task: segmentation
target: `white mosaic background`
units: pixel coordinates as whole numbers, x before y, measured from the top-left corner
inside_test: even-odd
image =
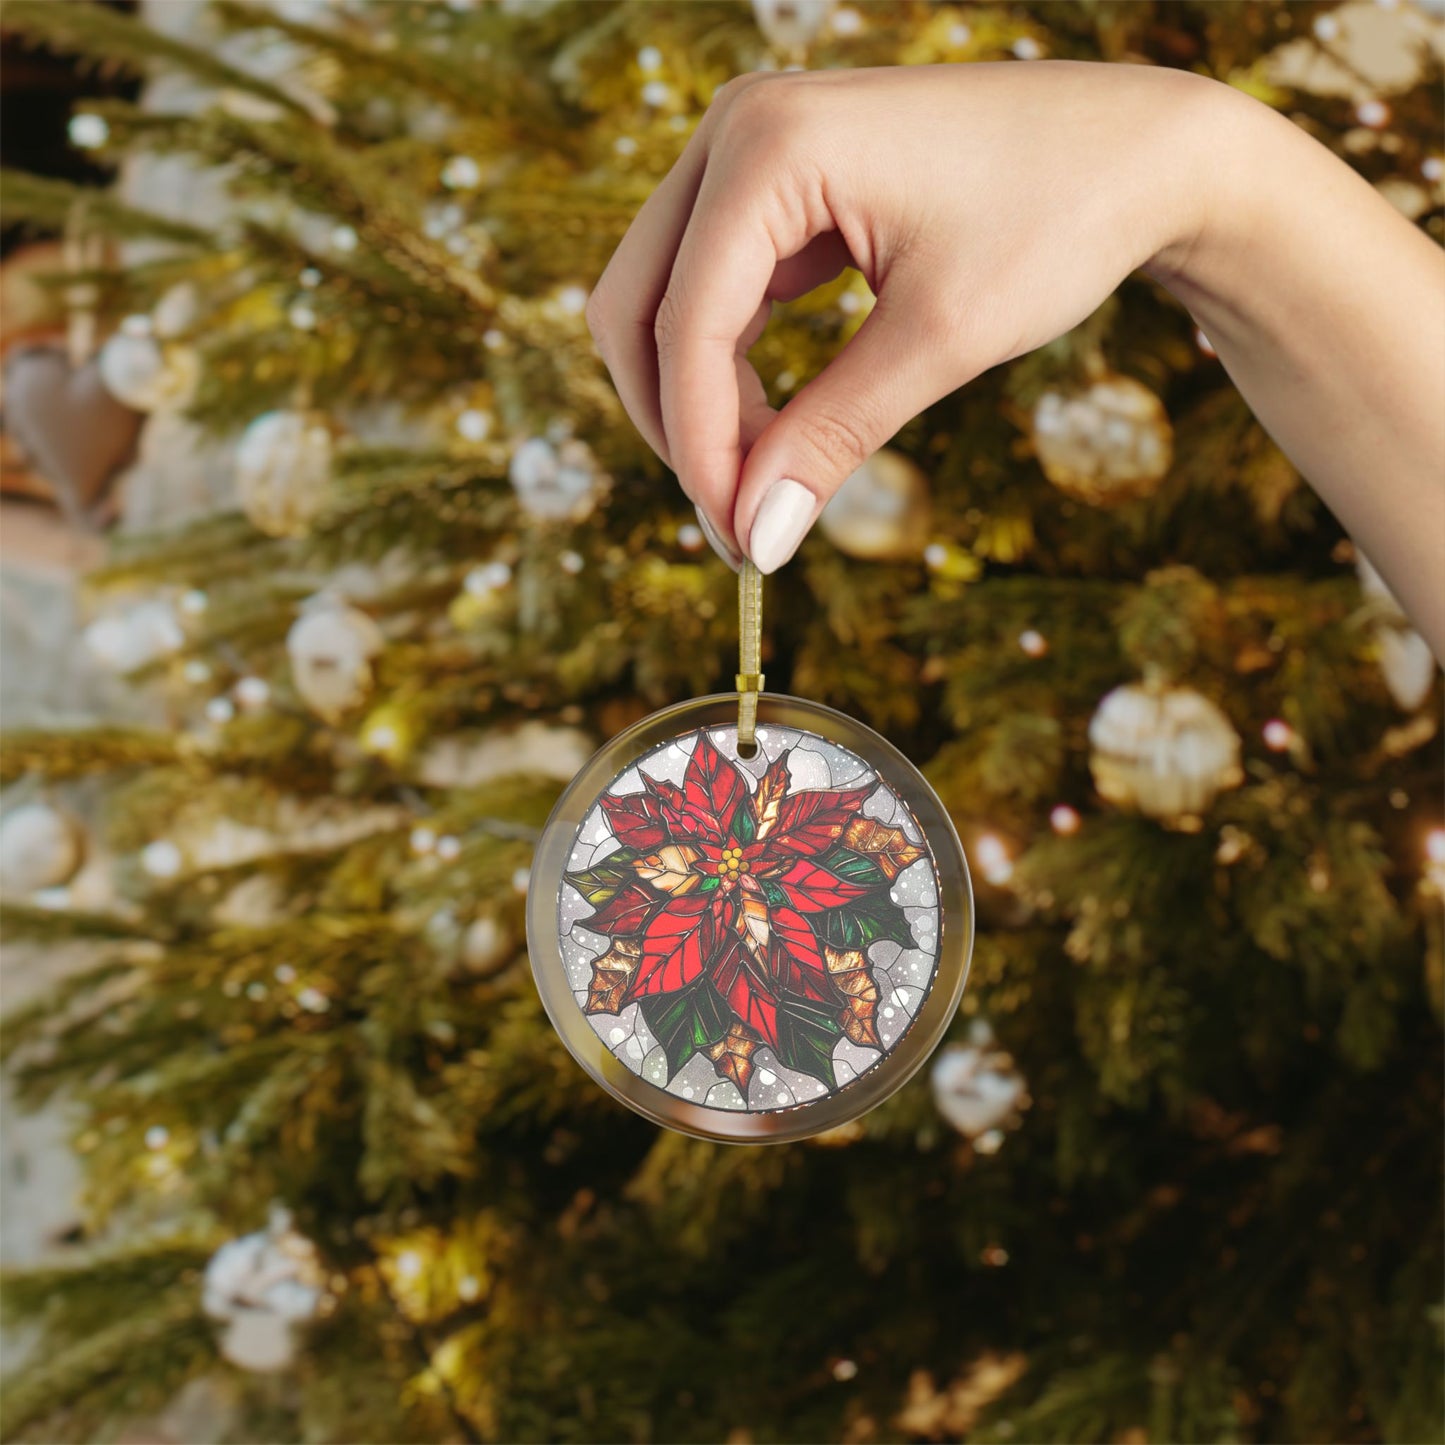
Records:
[[[738,757],[735,727],[707,730],[714,747],[753,779],[753,788],[771,762],[789,748],[790,791],[854,788],[872,780],[878,785],[861,812],[900,830],[926,853],[896,877],[891,893],[910,925],[916,946],[907,949],[892,941],[878,941],[867,952],[880,993],[875,1022],[883,1051],[840,1038],[832,1056],[840,1089],[872,1068],[906,1033],[928,993],[936,972],[940,929],[937,882],[931,851],[910,811],[859,756],[811,733],[770,725],[758,730],[759,749],[752,759]],[[711,1060],[697,1054],[667,1083],[664,1049],[651,1034],[636,1002],[618,1014],[583,1014],[614,1055],[632,1071],[673,1095],[716,1109],[770,1112],[818,1099],[829,1092],[821,1081],[781,1066],[767,1044],[757,1050],[746,1100],[732,1081],[718,1078]],[[593,960],[608,950],[609,939],[584,927],[594,910],[575,888],[563,881],[558,917],[564,964],[579,1010],[584,1010]],[[699,735],[694,732],[662,745],[619,776],[606,791],[615,796],[643,791],[640,769],[653,778],[681,784]],[[599,804],[589,811],[577,833],[567,866],[569,872],[593,867],[620,847]]]

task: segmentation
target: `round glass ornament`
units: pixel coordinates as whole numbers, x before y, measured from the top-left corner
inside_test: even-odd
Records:
[[[958,837],[942,804],[918,770],[884,738],[840,712],[800,698],[761,694],[753,756],[737,752],[738,696],[724,693],[655,712],[618,735],[587,763],[558,801],[542,833],[528,889],[528,943],[537,986],[548,1015],[573,1056],[611,1095],[656,1123],[699,1137],[736,1142],[783,1142],[822,1132],[864,1114],[899,1088],[926,1062],[958,1008],[972,949],[974,922],[970,877]]]

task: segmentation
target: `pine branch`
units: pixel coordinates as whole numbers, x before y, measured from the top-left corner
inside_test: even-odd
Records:
[[[0,170],[0,188],[8,224],[22,220],[49,230],[61,231],[73,218],[77,208],[83,208],[87,225],[119,239],[152,239],[190,247],[210,247],[214,239],[205,229],[130,206],[106,191],[6,168]]]
[[[222,61],[207,49],[187,44],[108,6],[88,3],[56,3],[52,0],[9,0],[5,7],[5,25],[29,40],[64,53],[81,55],[110,69],[142,74],[156,67],[182,70],[211,86],[248,91],[296,115],[305,116],[305,109],[285,90]]]

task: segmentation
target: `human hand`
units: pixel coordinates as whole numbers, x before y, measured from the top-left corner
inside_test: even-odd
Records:
[[[983,371],[1053,340],[1088,316],[1129,272],[1173,250],[1187,250],[1201,221],[1213,151],[1207,141],[1226,87],[1176,70],[1059,61],[742,76],[722,88],[678,162],[641,210],[591,296],[588,322],[625,407],[649,444],[676,473],[716,549],[737,566],[743,549],[765,574],[785,563],[843,480],[916,413]],[[794,299],[849,267],[859,269],[878,299],[870,317],[840,354],[778,413],[745,354],[767,325],[772,301]]]

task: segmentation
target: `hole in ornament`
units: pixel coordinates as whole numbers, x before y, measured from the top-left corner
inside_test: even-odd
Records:
[[[750,742],[738,741],[737,748],[737,754],[740,759],[751,759],[759,753],[759,746],[756,740]]]

